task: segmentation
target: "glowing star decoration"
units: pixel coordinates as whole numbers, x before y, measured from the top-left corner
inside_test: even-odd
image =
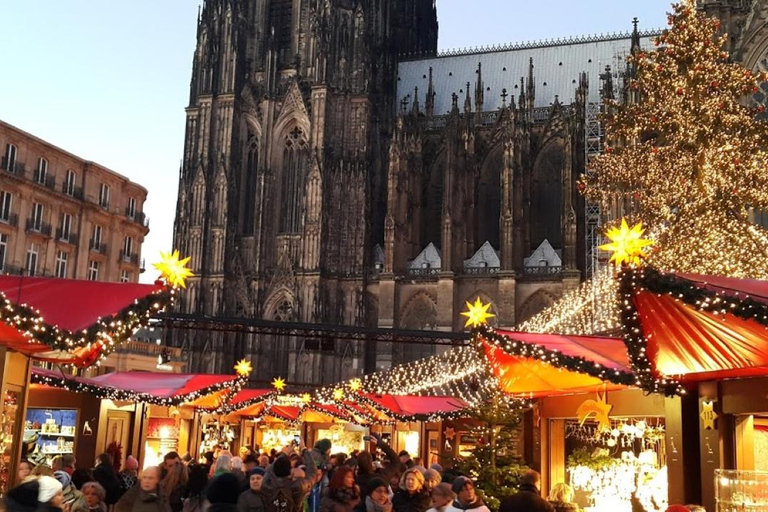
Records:
[[[272,382],[272,384],[273,388],[279,392],[280,392],[284,390],[286,386],[286,383],[284,379],[280,377],[276,377]]]
[[[191,260],[191,256],[180,260],[179,250],[176,250],[171,253],[161,252],[161,261],[152,265],[161,272],[161,276],[172,286],[176,288],[186,288],[185,281],[188,277],[194,277],[193,272],[185,265]]]
[[[719,415],[714,411],[714,402],[710,401],[702,401],[702,412],[700,413],[700,417],[702,421],[703,426],[705,430],[715,430],[715,422]]]
[[[303,393],[300,398],[302,403],[307,404],[311,402],[311,395],[308,393]]]
[[[333,391],[333,399],[337,401],[338,401],[342,400],[344,396],[344,392],[342,388],[338,388]]]
[[[467,317],[465,327],[477,327],[486,324],[488,319],[496,316],[492,313],[487,312],[491,308],[491,303],[483,304],[479,296],[474,303],[466,302],[467,311],[461,312],[461,315]]]
[[[444,431],[444,436],[446,440],[452,440],[454,439],[456,435],[455,430],[453,427],[447,427]]]
[[[600,246],[601,250],[612,252],[610,261],[615,263],[618,268],[625,264],[637,266],[649,256],[644,249],[654,244],[652,240],[642,238],[644,230],[641,222],[630,228],[624,217],[619,228],[615,226],[611,228],[606,232],[606,236],[611,240],[611,243]]]
[[[362,387],[362,383],[360,379],[352,379],[354,380],[350,381],[349,386],[350,390],[354,392],[358,392]]]
[[[607,403],[606,400],[605,395],[598,395],[597,400],[590,399],[583,402],[577,409],[577,415],[580,425],[583,425],[589,417],[594,416],[595,421],[598,423],[598,432],[602,432],[610,429],[610,421],[609,414],[613,406]]]
[[[252,371],[252,366],[251,362],[246,359],[241,359],[235,366],[234,368],[237,374],[242,377],[246,377],[250,375]]]

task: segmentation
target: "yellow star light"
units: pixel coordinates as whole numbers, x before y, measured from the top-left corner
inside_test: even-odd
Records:
[[[645,231],[641,222],[630,228],[623,217],[620,228],[615,226],[611,228],[606,232],[606,236],[611,240],[611,243],[600,246],[601,250],[612,252],[610,260],[618,267],[626,264],[635,266],[640,265],[642,260],[648,256],[644,249],[654,244],[653,240],[641,238]]]
[[[250,375],[252,371],[252,366],[251,362],[246,359],[241,359],[235,366],[234,368],[237,374],[242,377],[245,377]]]
[[[496,316],[488,311],[492,303],[484,304],[478,296],[474,304],[466,302],[467,311],[462,312],[461,315],[467,317],[465,327],[477,327],[486,324],[488,319]]]
[[[349,387],[351,391],[355,392],[359,391],[362,387],[362,383],[361,380],[356,378],[357,379],[353,379],[349,384]]]
[[[301,396],[301,402],[305,403],[306,404],[311,402],[311,395],[308,393],[303,393]]]
[[[333,391],[333,396],[334,400],[338,401],[342,400],[344,396],[344,392],[342,388],[338,388]]]
[[[286,386],[286,382],[285,381],[282,377],[277,377],[272,381],[272,385],[275,389],[276,390],[280,392],[284,390]]]
[[[179,251],[176,250],[171,253],[161,252],[161,261],[152,265],[161,273],[161,275],[171,286],[185,288],[185,280],[189,277],[194,277],[193,272],[185,265],[190,261],[191,257],[180,259]]]

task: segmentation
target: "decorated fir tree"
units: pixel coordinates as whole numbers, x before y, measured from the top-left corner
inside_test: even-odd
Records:
[[[731,62],[723,49],[727,34],[719,35],[720,22],[696,10],[692,0],[684,0],[669,16],[670,27],[657,38],[654,51],[639,51],[629,57],[630,74],[627,78],[627,101],[609,103],[604,121],[607,140],[606,153],[593,160],[591,178],[585,178],[585,195],[607,206],[620,204],[631,217],[644,221],[657,237],[656,249],[648,262],[664,270],[768,279],[768,231],[750,222],[750,208],[768,212],[768,124],[755,118],[763,107],[754,107],[749,99],[767,75],[753,72]]]

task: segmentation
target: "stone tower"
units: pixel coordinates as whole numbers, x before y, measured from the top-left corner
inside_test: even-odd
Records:
[[[370,248],[384,238],[388,146],[394,129],[398,54],[435,54],[437,43],[437,21],[434,0],[206,0],[198,16],[197,46],[194,55],[173,245],[190,257],[195,276],[181,298],[179,309],[184,313],[332,324],[376,325],[376,301],[366,290],[374,253]],[[170,343],[186,347],[189,371],[228,372],[238,357],[251,357],[259,380],[282,376],[293,382],[317,384],[341,380],[361,371],[366,361],[365,347],[352,342],[330,339],[304,340],[290,337],[178,332]]]

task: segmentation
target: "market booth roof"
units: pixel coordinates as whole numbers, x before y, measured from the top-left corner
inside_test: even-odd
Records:
[[[768,375],[768,282],[755,280],[685,274],[664,274],[650,268],[628,270],[621,274],[620,298],[626,305],[622,312],[622,322],[626,333],[625,340],[639,372],[647,375],[645,381],[677,380],[687,382]]]
[[[630,360],[623,340],[616,338],[527,333],[496,330],[485,327],[478,330],[479,344],[502,391],[522,398],[536,398],[597,391],[621,389],[636,384],[636,378],[632,372]]]
[[[163,284],[110,283],[91,281],[2,275],[0,279],[0,289],[2,304],[0,308],[0,344],[36,359],[80,366],[89,366],[129,336],[147,319],[164,308],[171,300],[172,292]]]
[[[203,409],[216,409],[224,403],[231,393],[237,392],[242,384],[242,378],[234,375],[173,374],[169,373],[139,372],[115,372],[92,378],[66,376],[53,371],[33,368],[31,382],[75,391],[88,392],[102,398],[136,401],[167,406],[187,405]]]

